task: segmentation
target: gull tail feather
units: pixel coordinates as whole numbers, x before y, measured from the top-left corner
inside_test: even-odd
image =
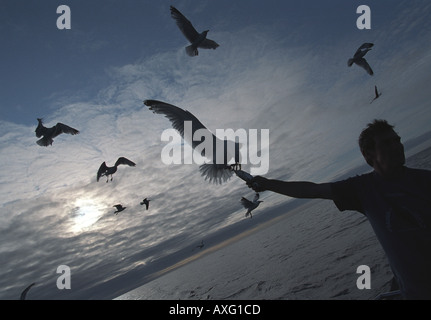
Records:
[[[193,57],[194,56],[198,56],[198,52],[197,48],[192,45],[185,47],[186,52],[188,55]]]
[[[200,171],[202,176],[211,183],[211,182],[217,184],[221,184],[229,180],[233,174],[233,171],[232,171],[224,165],[222,164],[203,164],[199,167],[199,171]]]

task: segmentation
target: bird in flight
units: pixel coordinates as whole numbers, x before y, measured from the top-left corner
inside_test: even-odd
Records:
[[[371,104],[374,100],[378,99],[381,95],[381,92],[378,92],[377,86],[375,86],[375,97],[373,99],[370,103]]]
[[[204,247],[204,242],[202,239],[200,244],[195,247],[201,249]]]
[[[203,240],[201,240],[201,243],[193,248],[192,251],[193,251],[198,248],[198,249],[202,249],[204,246],[205,245]]]
[[[126,209],[128,207],[124,207],[120,204],[115,205],[112,207],[114,207],[118,210],[113,213],[116,215],[120,212]]]
[[[39,138],[43,136],[43,138],[39,139],[36,143],[40,146],[47,146],[52,145],[53,141],[53,137],[54,138],[63,133],[65,133],[75,135],[79,133],[79,131],[78,130],[66,125],[62,123],[58,123],[54,126],[50,128],[45,127],[43,124],[43,119],[41,118],[37,118],[38,122],[38,125],[36,129],[35,128],[36,137]]]
[[[257,208],[262,201],[259,201],[259,193],[256,193],[254,198],[253,201],[251,201],[243,197],[240,199],[241,203],[245,209],[247,209],[245,216],[246,218],[249,214],[251,219],[252,217],[252,211]]]
[[[240,143],[229,140],[221,140],[213,134],[191,113],[176,106],[163,102],[155,100],[145,100],[144,104],[156,114],[162,114],[169,119],[173,127],[190,146],[194,149],[201,149],[201,156],[206,158],[209,162],[200,165],[199,169],[203,177],[211,182],[220,184],[227,181],[232,175],[234,170],[240,168]],[[211,139],[212,150],[207,150],[210,148],[204,148],[200,145],[209,142],[205,138]],[[191,122],[191,131],[186,134],[184,129],[187,122]],[[203,140],[196,140],[192,138],[199,129],[198,136],[203,137]],[[217,150],[223,145],[223,153]],[[219,152],[218,157],[216,152]]]
[[[375,45],[372,43],[363,43],[357,50],[354,55],[354,57],[349,59],[347,64],[350,68],[354,63],[363,68],[364,68],[369,75],[374,75],[373,71],[365,58],[363,58],[366,54]]]
[[[28,292],[31,288],[31,287],[35,285],[37,283],[33,283],[31,284],[22,291],[20,298],[20,300],[25,300],[26,298],[26,296]]]
[[[172,6],[170,6],[171,16],[176,22],[177,25],[183,34],[188,40],[192,44],[185,48],[188,55],[193,57],[198,55],[198,48],[207,49],[216,49],[219,45],[214,41],[207,38],[206,37],[209,30],[206,30],[201,33],[198,33],[191,23],[179,10]]]
[[[140,201],[140,205],[144,205],[145,203],[146,209],[147,211],[149,207],[149,202],[152,201],[146,198],[141,202]]]
[[[132,161],[124,157],[119,157],[121,158],[118,158],[114,166],[112,167],[108,167],[105,162],[102,163],[98,170],[97,175],[97,181],[99,181],[100,177],[104,176],[108,177],[107,178],[106,182],[108,182],[108,178],[110,174],[111,178],[111,182],[113,179],[113,174],[117,171],[117,167],[120,165],[124,165],[133,166],[133,168],[136,164]]]

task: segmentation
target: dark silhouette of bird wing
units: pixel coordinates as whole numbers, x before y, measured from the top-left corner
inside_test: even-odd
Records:
[[[79,133],[79,131],[78,130],[66,125],[62,123],[58,123],[54,126],[50,128],[46,128],[43,124],[43,120],[40,118],[38,118],[38,125],[36,129],[35,128],[36,137],[40,138],[41,137],[43,136],[43,138],[37,141],[37,144],[41,146],[47,146],[52,145],[53,141],[53,137],[54,138],[63,133],[71,134],[74,135]]]
[[[356,51],[353,58],[355,59],[359,59],[366,55],[367,52],[371,50],[371,48],[375,45],[372,43],[365,43],[361,45]]]
[[[214,41],[209,39],[206,39],[199,44],[199,48],[208,49],[215,49],[220,46],[219,45],[219,44]]]
[[[375,45],[372,43],[364,43],[357,49],[353,57],[353,58],[348,59],[347,65],[349,66],[349,67],[353,65],[353,63],[358,63],[359,60],[365,56],[367,52],[371,50],[371,46],[372,47]]]
[[[121,165],[136,166],[136,164],[132,161],[124,157],[119,157],[121,158],[118,158],[115,164],[115,166]]]
[[[142,205],[144,205],[145,203],[146,209],[147,211],[149,207],[149,201],[151,201],[146,199],[148,198],[144,198],[142,202],[139,203]]]
[[[43,126],[42,121],[43,120],[39,118],[37,119],[39,122],[37,128],[35,129],[36,137],[39,138],[43,136],[47,129]]]
[[[193,26],[192,24],[179,10],[172,6],[170,6],[171,13],[171,17],[175,20],[177,25],[185,37],[187,38],[189,42],[193,43],[199,36],[199,34]]]
[[[248,209],[253,206],[253,202],[252,202],[249,200],[243,197],[242,197],[240,201],[244,208]]]
[[[375,96],[370,103],[370,104],[374,102],[374,101],[380,97],[381,93],[378,92],[377,86],[375,86]]]
[[[26,296],[28,292],[31,288],[31,287],[35,285],[37,283],[33,283],[31,284],[22,291],[20,298],[20,300],[25,300],[26,298]]]
[[[57,123],[53,128],[55,129],[53,134],[52,137],[53,138],[63,133],[75,135],[79,133],[79,130],[73,128],[69,126],[62,123]]]
[[[232,176],[233,172],[229,169],[228,162],[234,158],[236,163],[240,163],[240,143],[225,139],[220,139],[212,133],[190,112],[170,104],[155,100],[145,100],[144,104],[148,106],[154,113],[165,115],[170,121],[174,129],[178,131],[183,139],[196,150],[201,152],[201,156],[206,157],[212,163],[203,163],[199,168],[201,175],[205,177],[205,180],[209,179],[210,182],[219,183],[225,182]],[[208,150],[204,148],[202,150],[198,150],[202,142],[211,136],[212,140],[213,150]],[[184,121],[191,121],[191,130],[190,134],[185,135]],[[222,154],[217,154],[217,148],[222,142],[224,146],[223,151],[223,161],[221,158]],[[201,134],[201,139],[193,139],[197,130],[202,130],[198,132]],[[218,163],[220,158],[222,163]]]
[[[119,211],[121,211],[125,209],[126,208],[121,205],[121,204],[118,204],[113,206],[114,207]]]
[[[200,129],[206,130],[212,135],[213,139],[216,139],[215,135],[212,134],[193,114],[176,106],[170,104],[155,100],[145,100],[144,104],[149,107],[150,110],[157,114],[162,114],[172,122],[172,127],[179,132],[182,138],[194,148],[199,145],[202,141],[193,141],[193,136],[196,131]],[[184,137],[184,121],[192,121],[192,137]],[[188,140],[191,139],[191,141]]]
[[[366,70],[369,75],[373,75],[374,74],[373,71],[370,66],[366,60],[367,59],[361,58],[356,61],[356,64],[360,66],[361,67]]]
[[[364,55],[375,45],[372,43],[363,43],[357,50],[354,56],[356,57],[360,55],[364,52],[365,52]],[[365,49],[367,50],[364,50]]]
[[[103,173],[105,173],[108,168],[106,165],[106,162],[103,162],[99,168],[97,174],[97,180],[98,182]]]
[[[378,91],[377,86],[375,86],[375,96],[377,99],[380,95],[380,93]]]

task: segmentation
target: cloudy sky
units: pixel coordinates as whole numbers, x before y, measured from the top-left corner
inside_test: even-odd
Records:
[[[0,71],[0,159],[2,166],[0,173],[0,299],[15,299],[29,283],[38,282],[31,292],[33,298],[112,298],[112,294],[133,288],[133,277],[152,263],[182,248],[192,247],[213,231],[235,223],[246,223],[239,199],[244,196],[252,199],[253,193],[236,176],[221,186],[210,184],[200,176],[197,164],[166,166],[161,160],[161,152],[167,143],[161,140],[162,131],[171,128],[167,119],[150,111],[141,102],[145,99],[158,99],[189,110],[211,129],[269,129],[269,164],[266,176],[273,178],[325,182],[363,163],[357,144],[357,137],[364,126],[375,118],[383,118],[395,125],[404,142],[428,133],[431,114],[429,110],[431,69],[431,3],[426,0],[395,1],[391,0],[367,1],[371,11],[371,30],[358,30],[356,9],[363,2],[342,0],[192,1],[83,0],[63,1],[71,9],[71,30],[59,30],[56,25],[58,1],[26,1],[0,0]],[[169,5],[174,5],[201,31],[209,29],[208,37],[221,45],[215,50],[201,50],[198,57],[188,57],[184,49],[188,44],[170,16]],[[59,135],[50,147],[39,147],[35,138],[36,118],[43,118],[47,127],[62,122],[80,130],[80,135]],[[112,182],[96,181],[96,172],[102,161],[112,166],[120,155],[136,162],[136,167],[120,167]],[[356,65],[348,69],[347,61],[364,41],[376,44],[366,57],[375,73],[372,77]],[[56,286],[58,265],[70,266],[72,274],[72,289],[59,291]],[[263,193],[264,204],[256,211],[257,215],[289,198]],[[128,209],[116,216],[112,206],[120,202]],[[138,203],[145,197],[152,199],[148,212]],[[371,104],[376,84],[383,95]],[[116,283],[115,279],[128,279],[128,286]],[[243,169],[252,170],[249,163]]]

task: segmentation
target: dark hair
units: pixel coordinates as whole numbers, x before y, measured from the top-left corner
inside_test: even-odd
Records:
[[[393,131],[394,126],[390,125],[386,120],[380,120],[376,119],[371,123],[367,124],[367,128],[362,131],[359,137],[359,146],[362,154],[369,165],[373,166],[372,162],[367,156],[369,153],[369,151],[373,151],[375,147],[375,142],[374,138],[379,135],[389,132]]]

